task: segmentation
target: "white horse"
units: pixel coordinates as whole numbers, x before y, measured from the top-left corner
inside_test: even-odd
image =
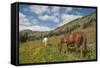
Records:
[[[43,37],[42,43],[46,46],[48,43],[48,38],[46,36],[44,39]]]

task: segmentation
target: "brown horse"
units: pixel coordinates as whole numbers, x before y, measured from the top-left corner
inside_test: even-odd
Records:
[[[73,32],[70,34],[66,35],[62,38],[60,40],[59,46],[58,46],[61,53],[63,46],[65,46],[64,44],[66,44],[66,49],[64,52],[66,52],[68,48],[68,46],[71,46],[68,44],[74,44],[76,49],[76,53],[77,53],[79,48],[80,56],[85,56],[86,52],[86,49],[87,39],[84,33],[82,32]],[[82,45],[83,44],[85,45]]]

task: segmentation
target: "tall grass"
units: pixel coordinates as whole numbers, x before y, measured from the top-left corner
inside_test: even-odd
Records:
[[[20,43],[19,48],[19,62],[20,64],[29,63],[39,63],[52,62],[67,61],[65,62],[69,61],[82,60],[92,60],[96,59],[96,32],[95,27],[89,27],[89,28],[82,30],[80,31],[82,31],[86,34],[88,42],[87,45],[87,50],[86,57],[81,58],[79,53],[75,53],[75,48],[73,47],[74,48],[69,48],[68,53],[60,53],[58,49],[58,44],[60,36],[54,36],[49,38],[49,42],[47,46],[43,46],[45,45],[41,44],[41,40],[31,41],[24,43]]]

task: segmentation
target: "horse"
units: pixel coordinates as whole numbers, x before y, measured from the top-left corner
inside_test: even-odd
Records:
[[[86,45],[87,47],[86,43],[87,45],[87,40],[86,35],[82,32],[73,32],[71,33],[67,35],[66,35],[60,39],[59,45],[58,45],[60,53],[62,51],[62,47],[65,46],[66,46],[66,50],[64,52],[66,53],[68,49],[68,45],[69,47],[71,43],[72,44],[74,45],[76,49],[76,54],[78,52],[78,48],[81,56],[85,56],[86,52]],[[65,44],[67,45],[64,45]],[[82,46],[82,44],[83,44],[83,45]]]
[[[46,37],[44,37],[42,41],[42,43],[46,46],[48,43],[48,38]]]

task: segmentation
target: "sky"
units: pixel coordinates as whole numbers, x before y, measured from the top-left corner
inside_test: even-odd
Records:
[[[47,31],[54,30],[54,29],[63,25],[75,19],[88,15],[96,11],[94,10],[96,9],[91,8],[87,8],[71,7],[66,7],[54,6],[50,6],[36,5],[32,5],[20,4],[19,7],[19,31],[25,30],[28,29],[34,31]]]

